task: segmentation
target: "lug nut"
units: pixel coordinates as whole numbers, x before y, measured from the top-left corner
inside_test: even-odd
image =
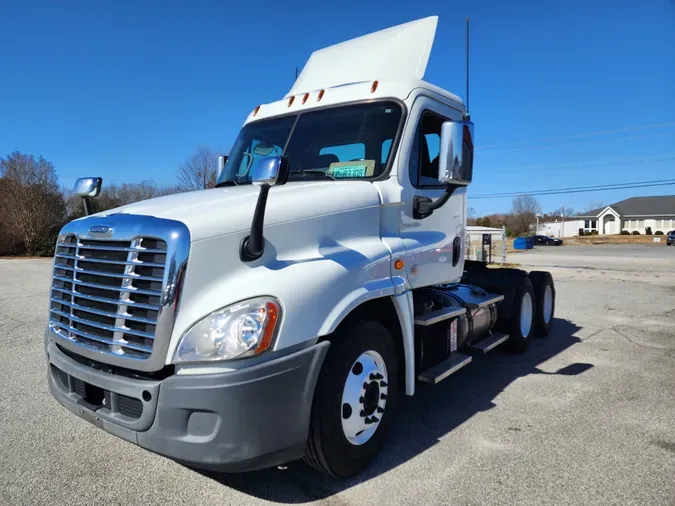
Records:
[[[369,418],[371,417],[366,417],[368,418],[365,418],[364,422],[369,425],[370,424],[374,423],[373,419]]]
[[[366,416],[366,414],[365,410],[361,410],[360,413],[360,417],[362,417]]]
[[[387,399],[387,395],[383,393],[383,394],[380,395],[380,399],[382,400],[386,400]]]

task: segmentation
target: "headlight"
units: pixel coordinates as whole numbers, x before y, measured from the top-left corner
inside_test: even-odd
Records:
[[[270,347],[275,336],[277,324],[280,316],[280,308],[278,302],[271,298],[260,297],[235,304],[212,313],[190,328],[182,337],[174,356],[174,363],[225,360],[255,355],[263,352]]]

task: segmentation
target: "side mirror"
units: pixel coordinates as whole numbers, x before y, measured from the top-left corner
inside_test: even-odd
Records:
[[[101,189],[102,183],[102,178],[98,177],[87,177],[77,179],[74,185],[73,194],[84,198],[89,197],[95,197],[99,195]]]
[[[219,180],[220,176],[222,173],[227,162],[228,158],[228,156],[223,155],[219,155],[217,159],[217,167],[216,180]]]
[[[89,198],[98,196],[100,192],[102,184],[102,178],[98,177],[88,177],[86,178],[80,178],[76,180],[73,190],[73,194],[77,196],[82,197],[84,206],[85,215],[91,214],[91,205]]]
[[[442,124],[440,145],[439,168],[439,182],[443,184],[452,184],[462,186],[467,186],[472,180],[473,158],[474,147],[473,144],[473,136],[474,124],[469,121],[447,121]]]
[[[259,185],[267,185],[272,186],[285,184],[288,177],[288,161],[286,157],[276,156],[268,156],[270,157],[257,158],[254,163],[251,169],[251,179],[254,184]]]

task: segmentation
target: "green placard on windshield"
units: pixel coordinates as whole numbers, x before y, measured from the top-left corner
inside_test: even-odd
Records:
[[[364,163],[359,165],[354,165],[342,167],[332,167],[332,176],[335,178],[345,178],[366,177],[367,167]]]

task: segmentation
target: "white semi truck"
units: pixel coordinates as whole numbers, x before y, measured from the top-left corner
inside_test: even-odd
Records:
[[[473,125],[460,98],[423,80],[438,21],[430,17],[377,32],[314,52],[285,98],[253,108],[226,159],[221,159],[217,188],[161,197],[90,215],[89,199],[100,192],[101,178],[78,179],[75,192],[84,198],[88,215],[64,225],[56,246],[45,344],[50,392],[64,407],[112,434],[192,467],[228,472],[260,469],[302,458],[324,473],[345,478],[364,469],[380,449],[401,395],[413,396],[419,381],[435,384],[501,343],[522,353],[533,336],[547,336],[553,321],[555,290],[550,273],[494,268],[465,260],[466,191],[473,170]]]

